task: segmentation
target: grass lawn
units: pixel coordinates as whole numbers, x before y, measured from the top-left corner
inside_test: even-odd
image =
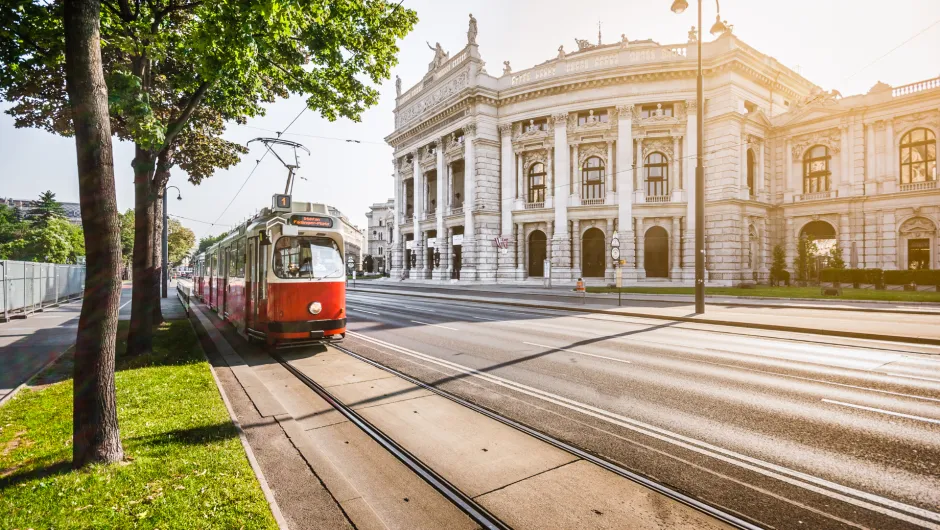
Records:
[[[746,296],[788,298],[811,298],[853,300],[879,300],[905,302],[940,302],[940,292],[921,292],[853,289],[849,288],[843,289],[841,297],[829,296],[822,296],[820,287],[780,287],[758,286],[756,288],[748,289],[729,287],[706,287],[706,295],[725,296]],[[694,294],[694,287],[624,287],[619,290],[624,293],[647,294],[675,294],[690,295]],[[598,293],[617,293],[617,288],[599,287],[587,287],[587,292]]]
[[[72,392],[71,359],[69,354],[0,409],[0,528],[277,528],[275,522],[216,387],[192,327],[185,319],[162,324],[155,336],[155,352],[152,356],[118,360],[116,379],[119,422],[126,462],[78,471],[71,470]],[[126,322],[121,322],[120,336],[126,335]]]

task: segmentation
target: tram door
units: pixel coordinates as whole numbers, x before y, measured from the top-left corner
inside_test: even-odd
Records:
[[[266,283],[267,265],[266,252],[267,246],[261,244],[259,239],[256,237],[251,240],[249,247],[250,251],[249,260],[251,267],[250,280],[251,278],[250,296],[251,302],[249,315],[250,327],[259,331],[262,314],[261,308],[266,298]]]
[[[257,249],[258,237],[248,238],[247,247],[246,272],[245,270],[246,282],[245,295],[246,327],[255,329],[257,300],[257,265],[256,261],[257,257]]]

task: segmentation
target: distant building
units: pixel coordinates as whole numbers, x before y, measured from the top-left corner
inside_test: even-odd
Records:
[[[366,253],[367,257],[363,265],[364,271],[386,273],[387,265],[391,259],[391,245],[394,221],[394,197],[383,203],[375,203],[369,207],[369,212],[365,213],[369,223],[366,230],[367,249]]]
[[[32,200],[5,198],[0,198],[0,204],[15,208],[21,217],[25,217],[33,207],[36,201]],[[64,202],[59,202],[65,211],[67,220],[74,225],[78,226],[82,225],[80,203]]]
[[[349,220],[341,211],[334,207],[328,206],[331,215],[338,217],[343,221],[343,233],[346,245],[345,254],[344,258],[348,261],[350,255],[354,258],[356,270],[362,270],[362,264],[364,241],[364,235],[362,230],[350,222]]]

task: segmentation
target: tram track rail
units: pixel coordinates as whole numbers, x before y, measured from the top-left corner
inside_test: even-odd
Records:
[[[422,479],[430,486],[483,528],[490,530],[511,530],[509,526],[414,455],[347,405],[333,395],[321,385],[295,367],[275,350],[267,353],[306,386],[317,394],[336,410],[378,444],[406,466],[410,470]],[[347,354],[386,370],[391,370],[376,364],[344,348],[339,347],[335,344],[329,345]]]
[[[358,360],[405,380],[410,383],[512,428],[613,473],[648,488],[673,500],[712,517],[734,528],[745,530],[763,530],[763,527],[713,506],[633,472],[615,463],[587,452],[563,441],[543,433],[489,409],[475,404],[451,393],[427,384],[411,376],[354,352],[343,346],[336,344],[330,346]],[[293,373],[300,372],[278,359],[289,370]]]

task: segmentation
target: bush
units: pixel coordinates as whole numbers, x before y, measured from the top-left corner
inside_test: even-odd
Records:
[[[820,270],[820,281],[828,283],[840,282],[844,281],[842,278],[842,274],[844,270],[837,268],[827,268]]]
[[[914,282],[914,271],[910,270],[891,270],[887,271],[884,271],[884,283],[887,285],[907,285]]]
[[[790,286],[790,274],[786,269],[781,269],[779,272],[771,274],[771,282],[772,286],[778,286],[783,285]]]
[[[862,281],[859,283],[872,284],[879,288],[883,287],[884,283],[883,270],[879,268],[873,268],[869,269],[862,269]]]
[[[918,285],[927,286],[940,286],[940,270],[936,269],[921,269],[912,271],[913,275],[913,282]]]

